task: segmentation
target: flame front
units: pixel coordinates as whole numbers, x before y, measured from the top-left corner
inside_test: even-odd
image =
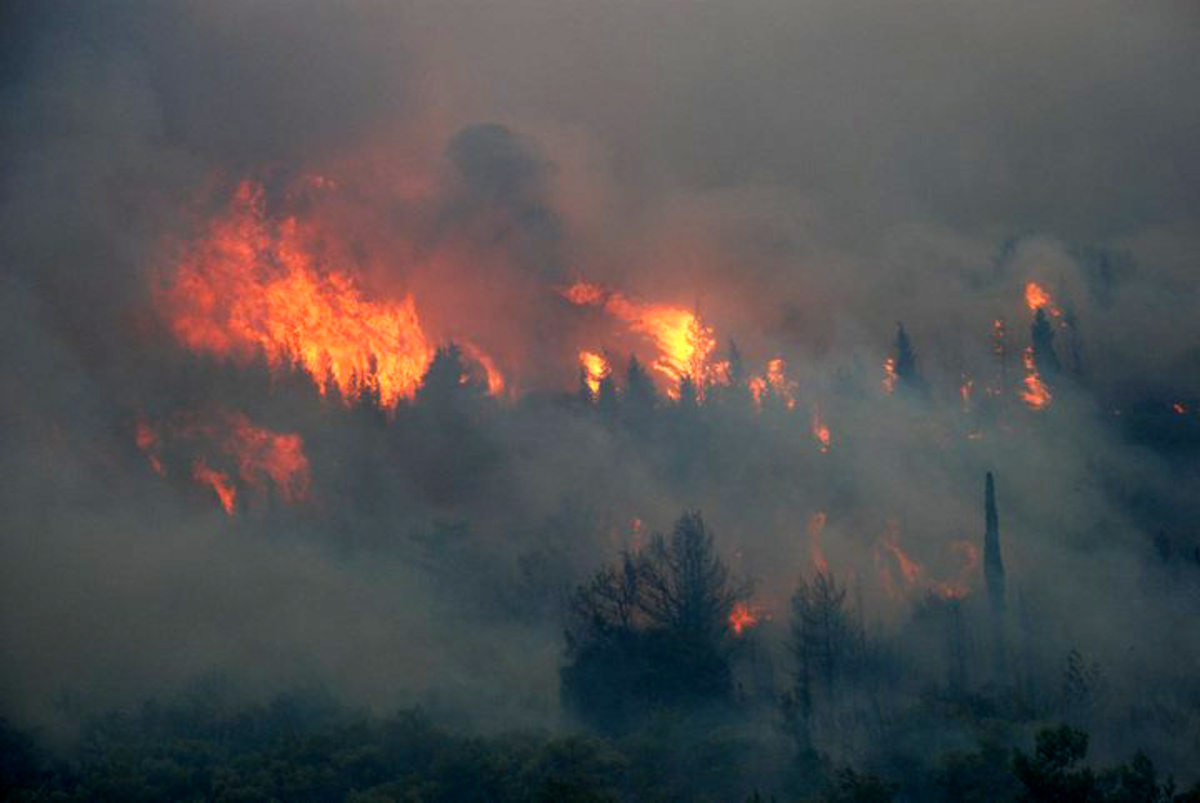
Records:
[[[1032,281],[1028,281],[1025,286],[1025,301],[1030,311],[1035,312],[1039,309],[1043,309],[1047,314],[1053,317],[1061,317],[1061,311],[1053,302],[1051,295],[1040,285]]]
[[[719,380],[720,372],[711,359],[717,344],[713,330],[701,322],[696,314],[680,307],[636,301],[616,292],[609,291],[599,286],[580,281],[562,291],[562,295],[574,305],[602,307],[605,312],[626,323],[633,332],[646,336],[654,343],[657,353],[650,366],[669,380],[667,391],[672,398],[678,398],[680,384],[684,377],[690,377],[701,394],[707,382]]]
[[[204,238],[185,253],[161,296],[173,332],[184,345],[197,351],[245,360],[261,353],[273,368],[294,363],[308,372],[324,394],[332,383],[349,400],[365,390],[377,391],[381,402],[390,406],[402,398],[413,396],[435,352],[423,332],[412,296],[389,302],[368,301],[348,272],[321,269],[296,217],[273,223],[264,216],[262,187],[251,182],[240,184],[228,214],[213,220]]]

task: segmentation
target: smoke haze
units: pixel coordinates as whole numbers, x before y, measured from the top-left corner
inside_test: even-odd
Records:
[[[826,516],[820,542],[831,570],[859,590],[870,627],[895,633],[915,596],[940,583],[982,592],[981,570],[956,543],[983,544],[983,473],[994,471],[1010,597],[1035,628],[1030,669],[1052,675],[1073,646],[1104,667],[1114,697],[1197,674],[1200,538],[1200,264],[1200,14],[1190,2],[911,2],[590,3],[513,0],[502,3],[13,3],[3,27],[0,348],[3,358],[0,548],[0,707],[19,722],[61,723],[69,714],[176,692],[206,675],[232,677],[250,696],[310,685],[379,711],[417,703],[470,726],[564,725],[558,690],[564,596],[594,570],[699,507],[735,573],[755,580],[755,602],[781,624],[798,577],[813,568],[812,516]],[[297,220],[315,266],[351,275],[365,301],[392,305],[411,295],[431,349],[453,341],[505,384],[460,420],[442,397],[402,401],[399,413],[318,393],[319,371],[276,365],[254,350],[190,348],[173,322],[175,270],[221,220],[253,221]],[[630,302],[694,312],[712,330],[718,359],[734,339],[753,375],[782,357],[795,406],[727,416],[706,399],[703,438],[669,422],[678,387],[652,367],[663,433],[620,427],[575,402],[581,349],[606,354],[622,391],[628,354],[651,367],[660,356],[652,338],[602,305],[572,304],[563,293],[582,280]],[[198,435],[230,409],[269,432],[301,435],[310,490],[295,502]],[[1024,299],[1031,280],[1053,295],[1060,375],[1047,410],[1029,410],[1018,395],[1033,316]],[[882,388],[899,321],[911,338],[926,391],[888,394]],[[199,456],[230,474],[240,493],[233,516],[192,473]],[[995,319],[1008,327],[1008,383],[993,401]],[[922,568],[911,590],[884,545],[890,537]],[[1195,732],[1155,744],[1169,763],[1196,743]],[[233,216],[243,186],[261,187],[258,211]],[[139,424],[152,428],[158,447],[139,449]],[[814,415],[830,430],[827,450],[814,435]]]

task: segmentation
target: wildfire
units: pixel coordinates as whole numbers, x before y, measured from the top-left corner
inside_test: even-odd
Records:
[[[951,544],[950,551],[960,558],[962,565],[956,578],[952,580],[933,584],[930,589],[944,599],[963,599],[970,593],[972,581],[979,566],[980,558],[979,551],[976,545],[968,540],[958,540]]]
[[[887,528],[875,545],[874,557],[885,592],[893,599],[901,599],[904,593],[910,593],[920,588],[946,599],[962,599],[969,594],[980,563],[979,550],[973,542],[964,539],[952,541],[948,551],[958,559],[960,566],[954,577],[948,580],[927,579],[929,574],[923,566],[904,551],[899,544],[900,525],[893,520],[889,520]]]
[[[736,602],[730,614],[728,620],[731,628],[736,636],[741,636],[747,630],[757,625],[760,620],[759,615],[747,605],[742,602]]]
[[[890,395],[894,392],[898,378],[895,369],[895,359],[890,357],[884,360],[884,377],[882,381],[882,386],[885,393]]]
[[[745,381],[757,408],[761,409],[768,394],[781,401],[791,411],[796,405],[795,395],[797,384],[787,376],[787,364],[784,359],[776,357],[768,361],[765,376],[753,376]],[[709,372],[717,384],[728,384],[727,374],[728,364],[723,361],[716,364],[716,370]]]
[[[747,381],[747,386],[751,393],[754,402],[757,408],[761,409],[768,387],[767,380],[759,376],[752,376]]]
[[[184,253],[169,283],[159,290],[174,335],[192,350],[245,360],[261,354],[273,368],[294,364],[308,372],[324,394],[332,383],[348,400],[366,390],[377,391],[381,402],[389,406],[415,392],[435,351],[423,331],[412,296],[392,301],[368,301],[350,274],[321,265],[302,223],[293,216],[276,223],[265,218],[262,186],[246,180],[238,188],[228,213],[212,221],[205,236]],[[495,366],[488,369],[490,387],[497,386]]]
[[[667,395],[677,399],[679,385],[684,377],[690,377],[701,394],[707,382],[718,380],[719,371],[711,360],[717,344],[712,328],[701,322],[696,314],[685,309],[663,304],[644,303],[595,285],[580,281],[562,291],[562,295],[575,305],[602,307],[605,312],[626,323],[633,332],[647,336],[659,351],[650,366],[669,380]]]
[[[161,448],[161,442],[157,432],[146,421],[139,421],[135,428],[135,445],[145,454],[152,469],[161,476],[166,476],[165,468],[159,455]]]
[[[788,378],[786,372],[787,366],[786,361],[781,358],[774,358],[767,363],[767,382],[773,391],[785,404],[788,409],[794,409],[796,402],[795,395],[796,383]]]
[[[468,341],[462,341],[461,346],[465,354],[481,366],[484,372],[489,395],[496,397],[502,396],[506,388],[506,380],[490,356]]]
[[[819,406],[814,402],[811,423],[811,429],[813,436],[819,444],[821,453],[829,452],[831,441],[830,428],[824,423]]]
[[[1054,303],[1049,293],[1040,285],[1032,281],[1028,281],[1025,286],[1025,301],[1030,311],[1035,312],[1039,309],[1043,309],[1047,314],[1053,317],[1061,317],[1061,311]]]
[[[593,398],[597,396],[602,380],[610,375],[610,368],[606,359],[598,353],[587,351],[581,351],[579,355],[580,366],[584,373],[585,381]]]
[[[963,380],[959,389],[961,402],[964,413],[969,412],[970,410],[974,387],[974,379],[964,374],[962,378]]]
[[[194,463],[192,476],[196,481],[210,486],[216,494],[220,503],[228,516],[233,516],[236,507],[237,493],[232,481],[226,473],[211,469],[203,459],[199,459]]]
[[[310,468],[300,435],[276,432],[256,425],[241,413],[222,410],[205,418],[193,415],[181,418],[165,428],[166,436],[202,454],[192,461],[192,478],[213,489],[226,512],[232,515],[236,507],[238,482],[265,493],[268,483],[274,487],[279,498],[288,503],[300,502],[307,498],[310,490]],[[145,422],[139,422],[135,430],[135,443],[145,454],[156,473],[166,477],[166,469],[162,458],[163,436],[158,429]],[[236,470],[236,482],[232,473],[213,468],[208,460],[216,456]]]
[[[826,512],[820,511],[810,516],[807,527],[810,543],[810,555],[812,563],[817,572],[828,573],[828,564],[822,548],[822,536],[827,519]]]
[[[1023,401],[1032,409],[1041,410],[1049,406],[1053,397],[1037,369],[1034,354],[1032,347],[1027,347],[1023,354],[1023,362],[1026,372],[1020,394]]]

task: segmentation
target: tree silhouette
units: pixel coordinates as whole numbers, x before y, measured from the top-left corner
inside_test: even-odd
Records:
[[[1031,329],[1031,340],[1035,365],[1044,378],[1051,379],[1061,372],[1061,365],[1054,349],[1054,330],[1042,308],[1038,308]]]
[[[897,323],[897,332],[894,346],[893,369],[900,387],[916,392],[923,392],[927,389],[925,382],[919,371],[917,357],[903,323]]]
[[[568,662],[561,672],[563,702],[585,720],[602,729],[619,731],[633,726],[653,710],[661,708],[685,710],[730,699],[732,691],[730,662],[733,646],[728,619],[735,603],[747,595],[747,587],[734,583],[726,566],[716,553],[712,537],[698,512],[686,512],[677,522],[669,538],[657,534],[643,552],[623,554],[619,566],[604,567],[574,593],[569,606],[569,626],[566,634]]]
[[[817,572],[810,581],[802,577],[791,599],[790,637],[788,647],[795,673],[793,689],[784,699],[785,716],[792,720],[791,725],[802,742],[807,742],[809,721],[815,710],[818,697],[831,702],[835,697],[841,676],[850,665],[860,640],[857,625],[846,606],[846,590],[828,572]]]
[[[459,407],[483,400],[487,394],[486,380],[465,359],[462,349],[453,341],[446,346],[439,347],[424,376],[416,395],[418,405],[434,408]]]

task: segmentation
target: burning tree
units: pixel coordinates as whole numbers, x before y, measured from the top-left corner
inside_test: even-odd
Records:
[[[735,581],[714,548],[713,538],[698,512],[688,512],[678,520],[669,539],[657,534],[643,552],[623,554],[620,564],[603,568],[575,591],[570,604],[570,623],[566,634],[569,663],[561,671],[563,702],[586,720],[607,730],[621,730],[637,723],[641,716],[657,708],[685,709],[730,699],[732,691],[730,660],[735,642],[730,625],[733,608],[748,596],[748,587]]]

